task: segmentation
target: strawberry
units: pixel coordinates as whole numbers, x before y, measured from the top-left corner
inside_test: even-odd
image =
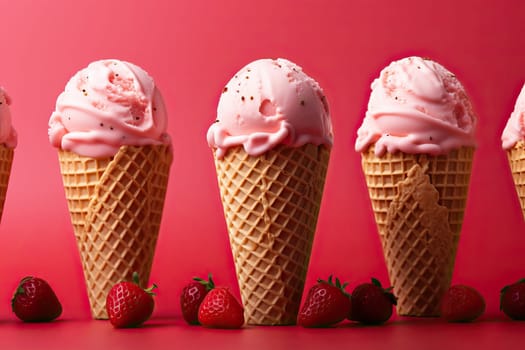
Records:
[[[370,283],[364,283],[355,287],[351,294],[351,311],[348,316],[349,319],[366,324],[381,324],[386,322],[391,317],[393,308],[392,306],[397,304],[397,299],[392,292],[392,287],[384,289],[378,279],[372,278]]]
[[[443,297],[440,306],[441,317],[447,321],[452,322],[470,322],[476,319],[482,315],[485,309],[485,302],[481,294],[475,289],[469,286],[461,285],[457,285],[450,287]]]
[[[210,273],[207,280],[196,277],[193,278],[193,281],[186,285],[183,289],[180,298],[180,302],[183,318],[189,325],[195,325],[199,324],[198,317],[199,306],[207,293],[215,287]]]
[[[347,283],[341,284],[337,277],[334,283],[330,275],[327,281],[319,279],[315,285],[310,288],[306,297],[302,308],[299,313],[297,321],[298,325],[305,327],[326,327],[334,325],[345,319],[350,310],[351,304],[350,297],[345,290]]]
[[[213,328],[227,328],[232,329],[237,328],[241,328],[244,323],[244,312],[243,308],[237,300],[230,292],[228,288],[222,287],[215,287],[206,294],[199,308],[198,315],[198,320],[202,326]]]
[[[56,295],[50,286],[45,280],[35,277],[30,276],[22,279],[15,292],[11,302],[13,311],[18,318],[26,322],[44,322],[51,321],[60,316],[62,312],[62,307]]]
[[[142,324],[150,318],[154,309],[153,290],[158,287],[154,284],[149,289],[142,289],[139,285],[139,280],[138,275],[135,271],[132,278],[133,282],[126,281],[118,283],[112,287],[108,294],[106,301],[106,308],[111,324],[116,328],[123,328],[136,327]]]
[[[525,279],[521,279],[518,281],[510,285],[506,286],[501,290],[500,297],[500,308],[506,315],[512,319],[517,320],[525,320]]]

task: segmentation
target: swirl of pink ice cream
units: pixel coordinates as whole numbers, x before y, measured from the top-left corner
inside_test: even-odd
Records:
[[[18,140],[16,131],[12,125],[11,111],[10,110],[11,100],[9,96],[4,89],[0,86],[0,144],[2,144],[9,148],[15,148],[17,145],[17,140]]]
[[[525,140],[525,85],[524,85],[516,101],[514,109],[510,116],[504,129],[502,135],[502,148],[507,150],[513,147],[517,142],[521,140]]]
[[[96,158],[108,157],[116,154],[121,145],[141,146],[146,145],[170,144],[170,139],[166,132],[167,124],[167,114],[163,99],[153,80],[146,72],[136,65],[118,60],[101,60],[93,62],[73,76],[57,99],[56,108],[49,121],[49,139],[53,146],[85,156]]]
[[[395,61],[381,71],[379,78],[374,80],[367,111],[363,123],[359,129],[355,146],[356,152],[363,152],[375,143],[375,155],[380,156],[387,152],[394,153],[401,151],[407,153],[422,153],[434,155],[443,154],[463,146],[476,146],[474,133],[477,120],[468,97],[462,85],[452,73],[434,61],[414,56]]]
[[[322,90],[317,82],[305,74],[300,67],[285,59],[260,59],[249,64],[240,70],[226,85],[219,100],[216,123],[212,124],[207,133],[208,145],[216,150],[217,158],[222,158],[230,147],[242,145],[248,154],[255,156],[262,154],[280,144],[296,147],[309,143],[331,147],[333,141],[333,137],[328,104]]]

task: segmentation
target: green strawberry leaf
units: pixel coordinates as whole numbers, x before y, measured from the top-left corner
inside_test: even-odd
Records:
[[[373,284],[381,288],[382,290],[382,286],[379,280],[375,278],[372,277],[371,280],[372,284]]]
[[[215,288],[215,284],[212,278],[212,274],[210,272],[208,275],[208,279],[206,280],[198,277],[194,277],[193,280],[200,283],[205,286],[207,291],[209,291]]]

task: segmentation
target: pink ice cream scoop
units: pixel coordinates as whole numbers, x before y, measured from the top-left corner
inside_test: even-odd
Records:
[[[409,57],[393,62],[381,71],[379,78],[375,79],[371,86],[372,90],[366,114],[363,123],[359,129],[355,146],[356,152],[365,152],[373,143],[376,156],[380,156],[387,152],[423,153],[433,155],[443,154],[463,146],[475,146],[475,134],[476,118],[469,99],[462,85],[452,73],[436,62],[418,57]]]
[[[57,99],[56,110],[52,113],[49,123],[49,139],[53,146],[85,156],[96,158],[114,156],[122,145],[132,145],[136,146],[166,144],[171,142],[166,132],[167,124],[167,114],[163,99],[152,78],[141,68],[133,64],[113,59],[93,62],[73,76]]]
[[[209,146],[216,149],[216,156],[221,159],[230,147],[242,145],[248,154],[255,156],[262,154],[280,144],[297,147],[308,143],[331,146],[333,139],[328,103],[318,83],[304,73],[300,67],[285,59],[260,59],[249,64],[240,70],[228,83],[223,90],[218,106],[216,122],[208,129],[207,138]]]
[[[11,99],[2,87],[0,87],[0,144],[2,144],[9,148],[15,148],[17,145],[17,135],[16,131],[12,125],[11,113],[10,109]]]
[[[517,142],[521,140],[525,140],[525,85],[524,85],[518,97],[513,111],[510,116],[504,129],[502,135],[502,145],[503,149],[507,150],[512,148]]]

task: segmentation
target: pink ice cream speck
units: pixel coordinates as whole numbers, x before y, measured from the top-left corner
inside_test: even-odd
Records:
[[[414,56],[395,61],[381,71],[379,78],[375,79],[371,86],[372,90],[366,114],[363,123],[359,129],[355,146],[356,152],[365,152],[373,143],[376,156],[380,156],[387,152],[423,153],[434,155],[443,154],[463,146],[475,146],[475,134],[476,118],[469,99],[462,85],[452,73],[434,61]]]
[[[96,158],[108,157],[116,154],[121,145],[141,146],[146,145],[170,144],[170,139],[166,132],[167,124],[167,114],[163,99],[153,80],[144,70],[133,64],[113,59],[93,62],[73,76],[57,99],[56,108],[49,121],[49,139],[53,146],[85,156]]]
[[[316,81],[305,74],[300,67],[285,59],[260,59],[249,64],[240,70],[226,85],[219,100],[216,122],[208,129],[207,137],[208,145],[216,150],[217,158],[222,158],[230,147],[242,145],[248,154],[255,156],[262,154],[280,144],[296,147],[309,143],[318,145],[322,144],[332,147],[333,137],[328,104],[322,90]]]
[[[521,140],[525,140],[525,85],[524,85],[516,101],[514,109],[510,116],[504,129],[502,135],[502,148],[506,150],[512,148],[517,142]]]
[[[17,134],[12,124],[11,112],[10,110],[11,100],[9,96],[4,89],[0,86],[0,144],[2,144],[9,148],[15,148],[17,145]]]

